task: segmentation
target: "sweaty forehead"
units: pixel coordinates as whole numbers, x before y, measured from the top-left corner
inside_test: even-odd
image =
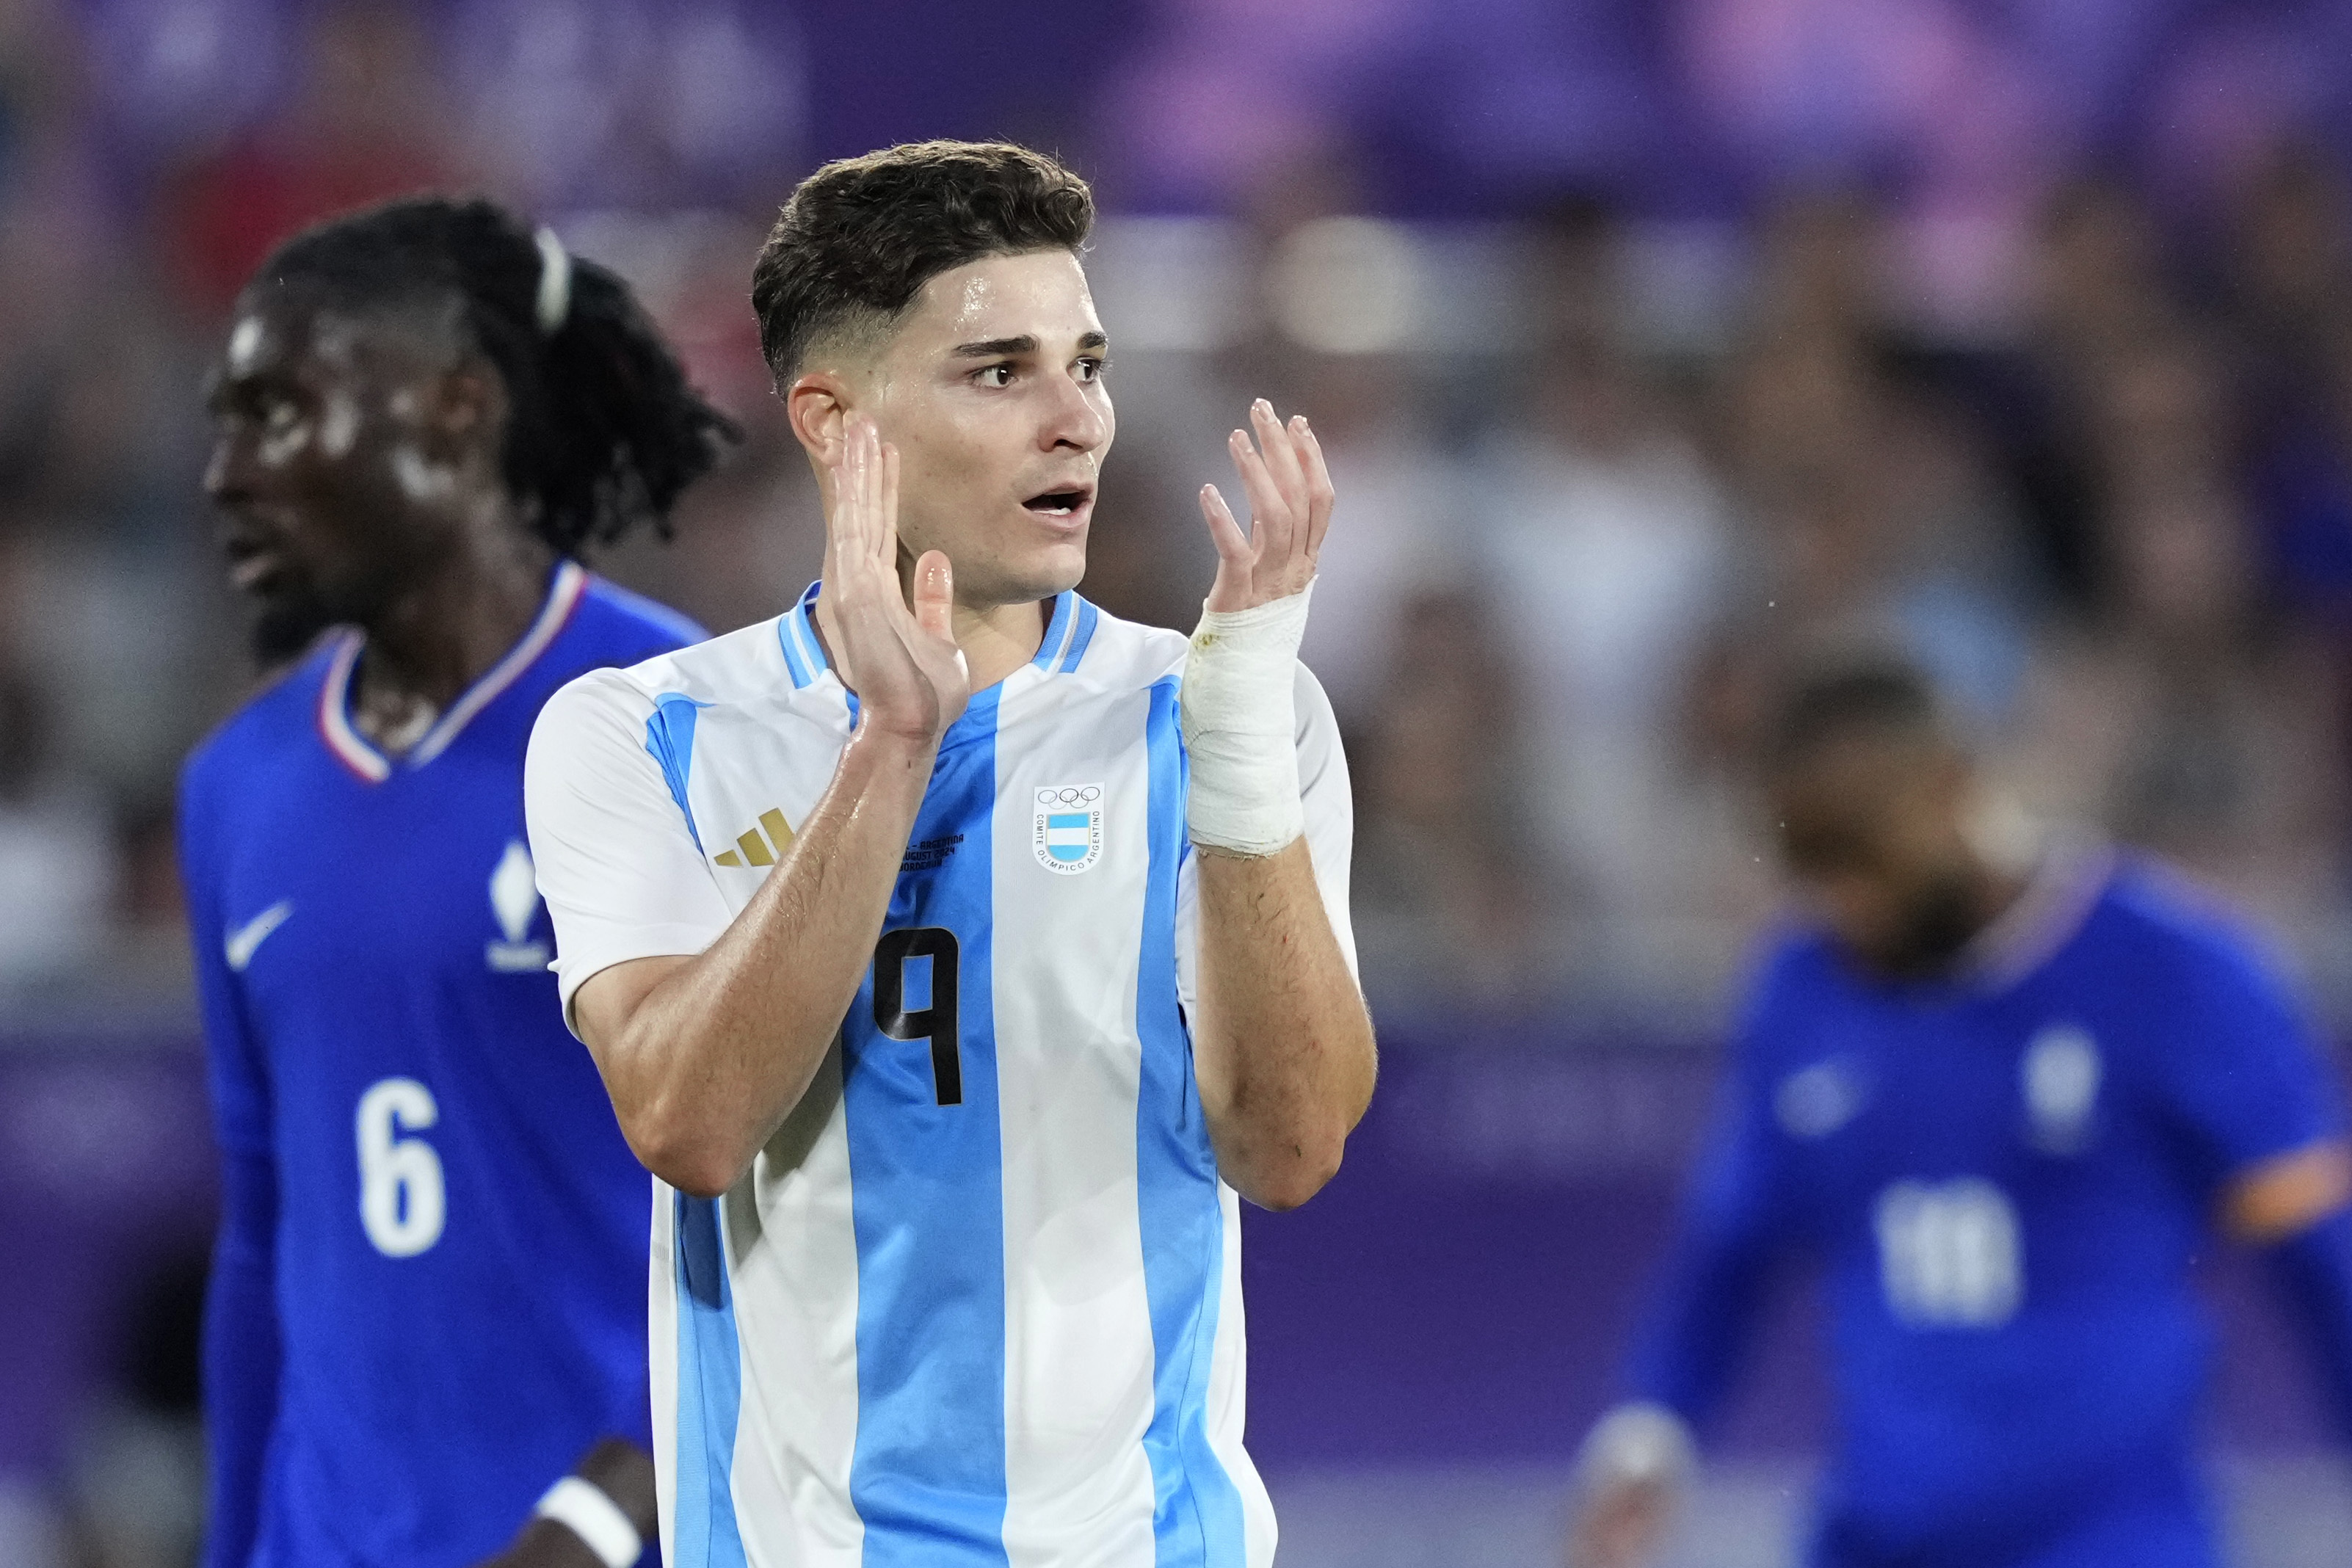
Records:
[[[229,380],[275,374],[313,381],[337,381],[361,376],[395,375],[446,366],[456,350],[448,311],[421,301],[361,308],[288,290],[259,298],[250,295],[240,301],[228,335],[221,368]]]
[[[927,281],[901,323],[900,337],[931,348],[1034,334],[1045,342],[1071,339],[1101,330],[1083,269],[1076,257],[1064,249],[982,258],[937,275]]]

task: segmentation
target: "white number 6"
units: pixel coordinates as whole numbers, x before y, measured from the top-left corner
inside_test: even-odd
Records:
[[[422,1139],[399,1135],[429,1128],[437,1121],[437,1106],[430,1091],[415,1079],[393,1078],[375,1083],[361,1097],[356,1112],[356,1136],[362,1183],[360,1215],[370,1241],[387,1258],[409,1258],[431,1248],[442,1236],[446,1211],[443,1167],[434,1149]]]

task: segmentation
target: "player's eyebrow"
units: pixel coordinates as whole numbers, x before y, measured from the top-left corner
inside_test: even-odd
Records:
[[[951,352],[953,358],[990,358],[1034,354],[1039,351],[1039,339],[1032,333],[959,344]],[[1108,348],[1108,336],[1098,329],[1081,335],[1076,345],[1081,352],[1099,351]]]
[[[955,358],[989,358],[1035,353],[1039,347],[1039,341],[1033,333],[959,344],[951,351]]]

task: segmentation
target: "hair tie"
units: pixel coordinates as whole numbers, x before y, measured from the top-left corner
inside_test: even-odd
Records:
[[[572,260],[553,229],[543,226],[536,230],[535,238],[541,260],[536,300],[536,321],[542,335],[552,335],[564,324],[571,306]]]

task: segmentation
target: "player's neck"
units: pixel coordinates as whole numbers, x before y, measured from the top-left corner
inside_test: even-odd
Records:
[[[551,548],[519,527],[467,531],[462,546],[444,552],[424,577],[390,599],[382,613],[362,627],[366,642],[353,679],[352,705],[354,726],[378,746],[397,753],[414,744],[464,691],[491,669],[524,636],[542,608],[555,559]]]
[[[959,602],[953,609],[952,630],[959,647],[963,651],[973,690],[980,691],[1003,680],[1036,657],[1053,608],[1051,599],[979,608]]]

